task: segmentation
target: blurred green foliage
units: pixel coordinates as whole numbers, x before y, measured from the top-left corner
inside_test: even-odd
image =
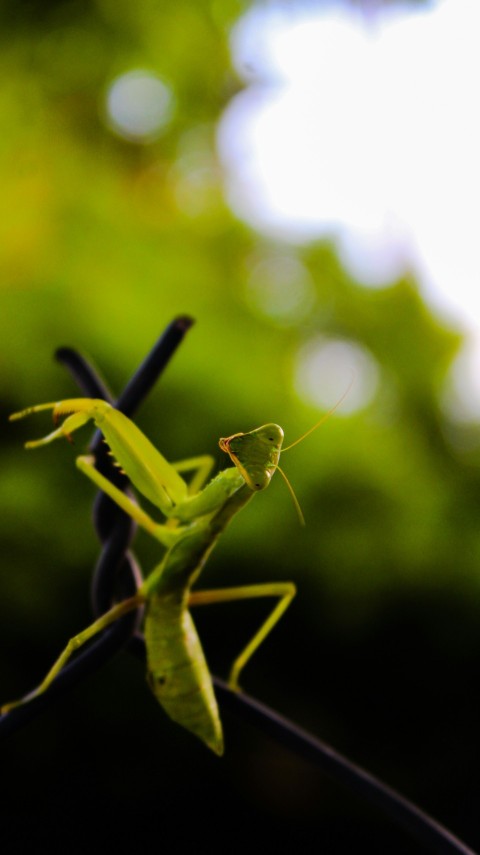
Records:
[[[245,684],[319,732],[356,749],[358,759],[374,763],[420,798],[433,789],[432,808],[455,804],[446,780],[459,773],[456,749],[447,746],[443,780],[429,763],[436,744],[422,733],[414,759],[401,739],[399,721],[414,715],[408,701],[419,692],[430,668],[434,685],[450,663],[453,674],[478,647],[480,458],[477,444],[451,424],[441,407],[442,389],[461,340],[460,333],[432,316],[410,278],[384,289],[368,290],[350,279],[327,244],[292,251],[314,284],[314,302],[304,316],[281,317],[253,305],[248,293],[253,259],[283,258],[285,247],[261,237],[234,219],[223,198],[221,168],[215,155],[215,123],[240,86],[229,64],[228,31],[246,5],[235,0],[160,2],[115,0],[4,3],[0,12],[1,117],[0,312],[1,451],[0,522],[3,558],[0,585],[1,699],[19,695],[37,681],[68,636],[90,621],[87,584],[97,548],[89,522],[92,489],[74,470],[73,458],[89,437],[26,455],[21,441],[47,432],[47,416],[8,426],[7,413],[30,404],[77,394],[73,383],[51,355],[63,343],[91,354],[117,392],[173,316],[187,312],[198,320],[157,390],[139,413],[138,422],[170,460],[209,451],[223,465],[216,438],[272,420],[281,423],[292,441],[319,418],[318,411],[301,403],[293,385],[295,360],[302,345],[317,335],[350,340],[366,348],[379,365],[380,386],[372,404],[350,416],[336,415],[283,461],[308,521],[302,531],[280,478],[241,515],[221,542],[204,577],[207,585],[290,578],[298,583],[299,598],[245,676]],[[80,710],[95,709],[99,733],[112,727],[112,741],[136,742],[143,758],[158,743],[162,798],[167,800],[170,765],[189,765],[192,750],[217,799],[227,776],[160,716],[134,666],[120,660],[112,675],[97,678]],[[317,810],[309,774],[257,739],[230,735],[233,754],[231,801],[241,802],[247,815],[290,816],[309,830],[308,805]],[[175,98],[175,115],[160,137],[147,146],[114,135],[103,120],[105,91],[112,79],[134,68],[149,68],[169,86]],[[225,617],[200,615],[199,621],[214,668],[224,672],[258,615],[244,606]],[[23,785],[32,773],[28,759],[36,749],[35,730],[17,737],[11,758]],[[52,757],[75,740],[59,707],[57,725],[44,724]],[[447,687],[424,716],[417,705],[415,717],[424,723],[441,713],[451,692]],[[156,546],[140,535],[138,545],[146,569],[157,559]],[[278,763],[297,778],[297,795],[278,784]],[[322,794],[334,839],[342,838],[327,790]],[[154,757],[131,772],[152,786]],[[113,749],[101,763],[113,788],[116,755]],[[76,796],[93,782],[71,761],[78,784]],[[170,784],[177,798],[185,784],[180,776]],[[60,799],[62,788],[58,775],[50,791]],[[75,717],[82,690],[66,715]],[[254,757],[262,758],[262,772],[254,771]],[[389,750],[393,767],[382,759]]]

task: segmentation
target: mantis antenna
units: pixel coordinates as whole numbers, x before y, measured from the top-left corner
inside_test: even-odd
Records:
[[[328,419],[338,408],[347,396],[354,382],[354,376],[353,374],[348,386],[344,392],[334,405],[321,417],[321,419],[296,440],[288,446],[281,449],[281,454],[292,448],[301,442],[312,433]]]
[[[297,445],[324,423],[337,409],[346,397],[350,390],[354,381],[354,376],[352,376],[349,385],[337,402],[325,413],[319,421],[310,428],[301,436],[287,447],[281,449],[280,454],[281,454]],[[285,473],[277,463],[276,468],[280,473],[289,491],[299,519],[300,525],[304,527],[306,524],[302,509],[291,484]]]
[[[290,494],[298,516],[299,522],[302,527],[306,526],[305,518],[299,502],[297,497],[291,484],[288,478],[285,473],[277,463],[276,469],[281,475],[288,489]]]

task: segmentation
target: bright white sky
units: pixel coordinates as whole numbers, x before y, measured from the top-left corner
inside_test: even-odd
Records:
[[[451,314],[472,333],[469,365],[476,368],[463,390],[473,412],[480,409],[480,0],[440,0],[419,8],[398,4],[394,10],[359,14],[346,4],[261,4],[245,15],[232,34],[232,49],[237,70],[249,86],[230,103],[219,126],[219,150],[226,168],[229,201],[236,212],[266,235],[295,243],[323,236],[333,236],[346,266],[365,284],[382,285],[411,268],[420,281],[429,302],[440,311]]]

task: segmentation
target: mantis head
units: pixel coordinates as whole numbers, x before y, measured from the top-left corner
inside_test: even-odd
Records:
[[[244,479],[248,487],[253,491],[259,491],[265,489],[269,484],[274,472],[278,470],[286,483],[295,506],[301,525],[305,524],[303,514],[293,489],[287,477],[279,465],[280,454],[292,448],[301,442],[323,424],[337,408],[347,395],[353,382],[353,378],[345,392],[333,407],[315,424],[300,437],[288,446],[282,449],[284,431],[279,425],[271,423],[267,424],[247,433],[238,433],[226,438],[220,438],[219,443],[220,448],[228,454]]]
[[[247,433],[238,433],[226,438],[220,438],[219,443],[220,448],[228,454],[244,479],[248,487],[253,491],[259,491],[264,489],[268,486],[275,471],[279,471],[288,487],[294,503],[301,524],[304,525],[304,517],[292,487],[285,474],[279,465],[279,458],[281,453],[284,436],[284,431],[279,425],[269,423]]]
[[[220,448],[228,454],[235,465],[240,472],[249,488],[253,491],[263,490],[268,486],[273,475],[277,468],[284,436],[283,428],[275,424],[267,424],[247,433],[238,433],[226,438],[220,438],[219,443]]]

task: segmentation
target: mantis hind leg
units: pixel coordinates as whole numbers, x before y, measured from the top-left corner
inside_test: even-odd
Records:
[[[269,583],[205,591],[195,591],[190,593],[189,606],[203,605],[236,601],[243,599],[250,599],[264,597],[278,597],[279,601],[250,641],[235,660],[231,669],[228,682],[232,689],[239,690],[239,680],[240,674],[249,660],[277,623],[290,604],[296,592],[296,586],[292,583],[286,582],[284,583]]]
[[[124,615],[137,608],[144,603],[144,597],[136,595],[116,605],[88,627],[69,640],[68,644],[38,687],[19,700],[5,704],[0,709],[2,715],[14,708],[20,706],[45,692],[74,653],[77,650],[97,634]]]

